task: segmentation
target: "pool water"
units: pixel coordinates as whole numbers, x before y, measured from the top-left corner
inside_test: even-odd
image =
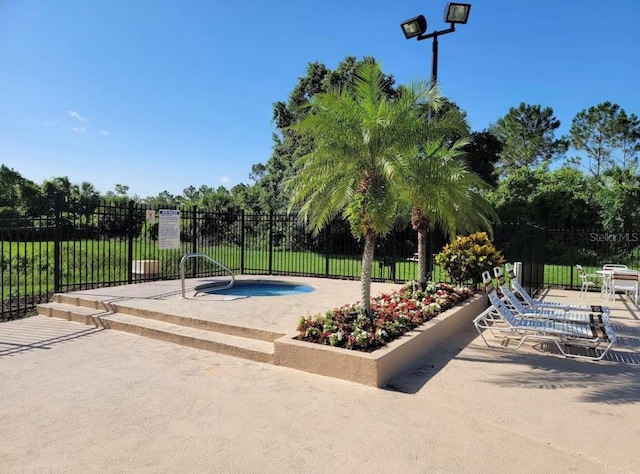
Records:
[[[213,288],[209,288],[203,291],[209,294],[216,295],[243,296],[281,296],[303,294],[312,292],[316,290],[315,288],[307,285],[300,284],[257,282],[236,282],[232,287],[218,290]]]

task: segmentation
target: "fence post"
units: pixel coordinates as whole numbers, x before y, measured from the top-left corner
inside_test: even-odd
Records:
[[[133,233],[134,229],[134,201],[129,199],[128,208],[128,227],[127,231],[128,237],[127,264],[127,281],[130,285],[133,281],[133,249],[134,237]]]
[[[192,244],[191,253],[197,253],[197,205],[192,206]],[[196,278],[198,273],[198,258],[194,259],[193,258],[192,274],[191,278]]]
[[[269,255],[268,272],[269,276],[273,274],[273,222],[274,214],[272,208],[269,212]]]
[[[240,273],[244,275],[245,269],[245,212],[244,208],[241,212],[241,235],[240,244],[241,248],[240,263]]]
[[[574,269],[573,265],[571,266],[570,267],[570,289],[574,289]]]
[[[61,215],[62,201],[63,197],[61,193],[56,193],[54,200],[54,278],[54,292],[58,294],[61,290],[61,228]]]

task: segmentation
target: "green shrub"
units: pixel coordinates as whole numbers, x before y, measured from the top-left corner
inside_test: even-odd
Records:
[[[453,281],[460,285],[464,282],[471,281],[475,284],[482,283],[482,272],[487,271],[492,272],[493,268],[503,264],[505,260],[501,252],[495,248],[485,232],[477,232],[467,236],[458,236],[455,241],[444,246],[442,250],[436,257],[436,263],[440,265],[447,273]]]

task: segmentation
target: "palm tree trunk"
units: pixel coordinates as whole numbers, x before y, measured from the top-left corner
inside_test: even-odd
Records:
[[[413,229],[417,231],[418,235],[418,281],[421,287],[424,288],[428,279],[428,263],[427,259],[431,257],[427,253],[427,247],[428,231],[430,223],[420,208],[415,205],[412,210],[411,223]]]
[[[428,279],[427,249],[427,241],[428,237],[426,228],[421,226],[417,229],[418,237],[418,281],[423,289],[424,288]]]
[[[371,304],[371,287],[372,265],[373,261],[376,237],[376,233],[370,230],[365,233],[365,243],[362,260],[361,285],[361,298],[365,314],[370,317],[372,315]]]

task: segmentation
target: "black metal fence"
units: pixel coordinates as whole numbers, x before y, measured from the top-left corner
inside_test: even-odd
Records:
[[[535,226],[525,225],[520,226],[512,225],[503,225],[495,229],[494,243],[499,250],[501,250],[507,262],[521,262],[518,276],[521,284],[530,294],[534,295],[542,288],[545,283],[544,277],[546,253],[546,234],[544,230]]]
[[[119,203],[84,203],[59,200],[48,216],[26,219],[0,219],[0,282],[2,286],[2,306],[0,320],[15,319],[33,311],[38,303],[48,301],[53,293],[163,279],[178,279],[180,274],[179,261],[185,253],[204,253],[240,274],[293,275],[351,279],[360,278],[362,243],[353,238],[345,221],[337,220],[318,235],[310,235],[294,216],[269,213],[228,212],[204,210],[193,207],[182,209],[179,222],[180,241],[178,249],[162,250],[158,243],[159,226],[157,209],[131,201]],[[636,267],[640,256],[637,245],[629,247],[635,235],[628,235],[624,252],[600,233],[546,231],[525,226],[502,226],[495,230],[494,243],[504,254],[508,262],[523,261],[523,283],[533,293],[545,284],[574,289],[579,282],[572,268],[577,263],[599,265],[608,261],[628,263]],[[417,234],[409,227],[397,230],[377,241],[373,280],[402,282],[415,279],[419,273],[413,257],[417,247]],[[223,274],[219,268],[203,260],[191,259],[185,263],[188,277],[207,277]],[[430,254],[437,253],[445,243],[442,236],[432,233],[430,237]],[[433,280],[442,281],[449,278],[432,262]]]
[[[580,288],[580,280],[576,268],[576,264],[582,265],[588,273],[593,273],[607,263],[626,264],[630,269],[640,270],[640,232],[612,232],[605,230],[569,230],[555,229],[546,231],[545,285],[550,286],[571,289]]]
[[[180,277],[179,261],[185,253],[205,253],[237,273],[317,276],[333,278],[360,278],[362,244],[355,240],[344,223],[337,221],[318,236],[310,235],[294,216],[271,213],[263,214],[201,210],[196,207],[181,209],[179,224],[179,249],[161,250],[158,240],[159,228],[158,209],[130,201],[118,203],[65,201],[59,198],[48,215],[36,218],[0,219],[0,283],[2,287],[2,304],[0,320],[17,319],[34,310],[37,304],[48,301],[55,292],[60,292]],[[404,230],[379,240],[377,253],[380,258],[374,269],[373,280],[410,280],[417,274],[415,263],[407,260],[415,250],[412,233]],[[221,270],[207,261],[191,259],[185,263],[188,277],[206,277],[222,274]]]

